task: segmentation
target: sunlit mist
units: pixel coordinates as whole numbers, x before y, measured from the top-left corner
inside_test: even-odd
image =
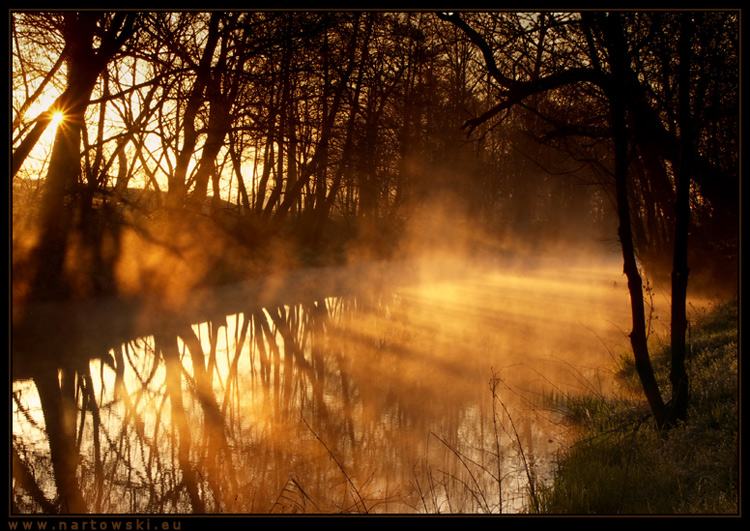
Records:
[[[549,393],[611,392],[611,352],[622,348],[626,339],[621,329],[627,322],[626,300],[615,261],[607,259],[595,266],[565,268],[541,263],[467,262],[446,255],[438,262],[433,259],[389,266],[381,278],[400,279],[383,290],[368,289],[362,296],[325,298],[310,303],[261,307],[181,329],[169,348],[163,335],[131,341],[92,364],[82,383],[107,407],[98,411],[96,425],[87,420],[82,426],[90,442],[98,430],[120,438],[129,453],[109,458],[88,443],[82,447],[82,460],[111,471],[113,483],[100,503],[106,512],[164,512],[167,501],[128,496],[115,485],[131,474],[151,482],[162,476],[158,489],[173,489],[167,469],[187,465],[175,452],[187,442],[204,475],[196,483],[213,492],[210,500],[196,507],[186,497],[175,506],[178,511],[287,512],[310,496],[321,499],[339,481],[340,468],[359,483],[369,481],[360,493],[382,501],[373,512],[402,512],[419,504],[412,482],[436,480],[432,466],[458,466],[454,452],[478,452],[477,458],[491,459],[495,436],[503,439],[504,457],[499,465],[509,477],[497,495],[503,502],[492,511],[520,509],[522,502],[514,492],[522,483],[513,441],[491,429],[493,401],[503,401],[506,429],[521,429],[526,452],[531,452],[540,475],[549,470],[549,457],[565,441],[565,426],[550,413],[535,409]],[[42,420],[35,397],[21,381],[14,388],[17,401],[13,431],[34,446]],[[278,490],[288,488],[295,503],[279,505]],[[465,498],[461,510],[472,512],[484,510]],[[356,503],[356,494],[343,490],[341,503]],[[306,512],[331,511],[332,507],[317,507],[307,502]],[[366,281],[377,269],[364,269],[359,279]],[[164,352],[174,348],[176,368]],[[495,490],[491,481],[482,488]]]
[[[614,375],[647,342],[670,342],[670,319],[690,324],[675,308],[698,312],[708,298],[736,292],[738,251],[734,108],[732,32],[737,16],[706,15],[705,29],[671,13],[622,15],[542,12],[225,11],[74,11],[13,13],[11,234],[12,506],[17,514],[259,514],[517,513],[531,510],[528,490],[551,480],[559,453],[574,440],[569,398],[636,395]],[[646,321],[648,338],[633,335],[637,320]],[[685,85],[683,75],[696,77],[701,95]]]

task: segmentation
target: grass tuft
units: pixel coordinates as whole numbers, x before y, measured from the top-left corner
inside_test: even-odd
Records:
[[[557,397],[557,407],[580,429],[575,443],[560,457],[553,479],[537,492],[540,514],[737,514],[739,509],[738,322],[738,308],[736,300],[715,305],[712,310],[700,314],[691,327],[688,367],[691,384],[691,401],[687,423],[663,433],[657,430],[642,397],[637,392],[637,380],[631,362],[622,363],[619,374],[622,385],[619,393],[612,397],[593,396]],[[669,340],[654,338],[652,349],[653,364],[662,389],[668,390]]]

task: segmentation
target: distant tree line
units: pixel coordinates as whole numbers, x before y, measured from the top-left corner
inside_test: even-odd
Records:
[[[532,140],[528,115],[515,113],[482,140],[467,139],[460,127],[467,117],[488,107],[494,89],[469,41],[433,13],[309,12],[203,12],[105,12],[13,12],[13,176],[45,178],[43,221],[58,233],[41,239],[62,248],[74,202],[82,216],[102,196],[111,205],[123,200],[126,189],[143,188],[164,197],[163,207],[175,210],[223,209],[229,204],[256,232],[267,235],[288,228],[292,221],[308,243],[322,239],[332,218],[358,230],[396,230],[425,199],[453,193],[481,224],[520,234],[546,220],[564,218],[571,224],[589,225],[607,209],[606,191],[546,173],[577,170]],[[57,110],[65,112],[65,127],[58,128],[56,146],[44,165],[30,163],[36,144]],[[516,14],[503,16],[524,23]]]

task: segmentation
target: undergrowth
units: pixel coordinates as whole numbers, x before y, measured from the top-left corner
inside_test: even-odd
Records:
[[[633,364],[624,357],[619,373],[621,387],[616,396],[566,396],[556,404],[579,429],[576,441],[560,456],[553,479],[547,484],[537,487],[537,503],[528,505],[545,514],[737,514],[739,510],[738,307],[736,300],[718,304],[709,311],[699,312],[690,329],[688,367],[691,385],[691,398],[688,418],[685,423],[664,433],[657,430],[639,390]],[[670,352],[668,338],[654,338],[651,345],[652,359],[661,389],[669,391],[668,373]]]

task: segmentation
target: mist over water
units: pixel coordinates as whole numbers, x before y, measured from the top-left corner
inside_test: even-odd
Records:
[[[69,405],[79,483],[86,509],[98,513],[310,513],[515,512],[523,508],[529,475],[543,477],[567,437],[564,419],[540,406],[551,393],[610,392],[613,356],[627,347],[628,297],[616,255],[570,261],[483,253],[471,257],[436,249],[407,259],[295,271],[274,277],[249,292],[249,283],[219,288],[210,298],[216,308],[239,308],[209,320],[154,328],[153,334],[129,339],[77,371],[77,398]],[[49,437],[48,414],[29,380],[14,380],[13,434],[16,448],[35,466],[37,483],[47,499],[54,499],[60,479],[52,476],[50,449],[62,436]],[[193,306],[206,310],[196,300],[181,307],[186,317]],[[35,507],[34,495],[27,496],[28,507]]]
[[[115,236],[101,239],[109,257],[103,272],[115,286],[111,295],[29,307],[26,333],[13,339],[13,449],[23,472],[14,483],[20,512],[54,512],[51,500],[60,500],[65,511],[109,514],[392,513],[510,513],[523,511],[529,502],[529,485],[549,478],[556,454],[571,439],[563,413],[549,408],[550,397],[580,393],[611,394],[615,384],[612,371],[620,355],[628,353],[629,297],[617,248],[594,238],[600,228],[581,234],[535,240],[519,232],[510,238],[491,233],[455,200],[441,198],[419,208],[386,254],[370,238],[350,241],[338,259],[313,268],[300,260],[290,242],[272,241],[257,252],[236,242],[236,234],[209,218],[135,218]],[[91,255],[73,244],[68,260],[72,278],[88,278]],[[668,308],[668,296],[656,290],[658,309]]]
[[[738,14],[521,12],[196,11],[160,12],[17,12],[12,14],[11,322],[12,510],[14,514],[522,513],[569,439],[567,418],[553,406],[558,395],[615,393],[614,366],[630,349],[631,303],[623,271],[633,285],[642,271],[649,334],[669,336],[671,274],[675,280],[675,340],[683,335],[684,278],[691,308],[705,303],[697,294],[737,296],[738,275]],[[632,337],[639,360],[647,358],[639,332]],[[673,368],[679,377],[681,346],[675,341]],[[675,418],[688,394],[674,393]]]
[[[530,486],[550,475],[556,453],[569,441],[569,428],[560,412],[548,408],[550,397],[573,393],[611,393],[614,362],[628,347],[629,299],[617,250],[584,233],[570,239],[535,241],[519,233],[501,239],[475,220],[459,201],[445,197],[427,202],[408,221],[397,239],[352,239],[337,260],[314,268],[301,262],[290,242],[272,241],[255,254],[215,219],[188,217],[134,217],[115,234],[102,235],[100,249],[70,245],[68,261],[72,282],[85,296],[93,268],[113,285],[111,297],[85,297],[23,309],[37,317],[14,342],[13,448],[28,480],[16,482],[20,512],[50,512],[50,500],[61,500],[65,511],[109,514],[390,513],[511,513],[525,510]],[[23,235],[15,232],[21,262]],[[15,288],[23,294],[22,273]]]

